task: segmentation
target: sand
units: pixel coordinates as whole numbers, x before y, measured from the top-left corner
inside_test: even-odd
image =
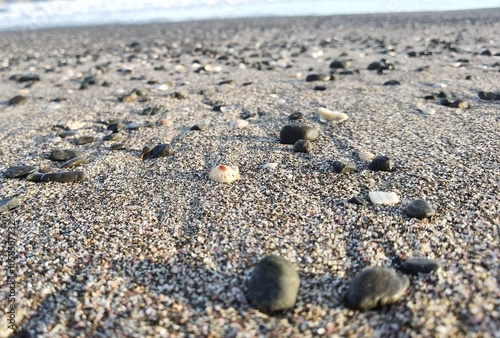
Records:
[[[0,306],[8,311],[13,304],[13,325],[8,314],[0,321],[0,336],[28,337],[144,337],[148,336],[203,337],[357,336],[362,337],[500,337],[499,254],[499,193],[500,169],[499,102],[479,100],[478,91],[499,91],[499,57],[480,54],[486,49],[499,53],[500,9],[469,12],[273,19],[61,29],[0,33],[0,173],[12,165],[58,166],[46,157],[55,148],[77,148],[90,156],[88,162],[74,170],[83,170],[88,178],[78,183],[37,183],[0,177],[0,198],[18,197],[22,205],[1,215],[0,236],[4,242],[0,272]],[[442,269],[435,273],[410,277],[410,287],[400,301],[384,308],[363,312],[347,308],[344,298],[351,279],[366,266],[398,266],[409,257],[426,257],[441,261]],[[291,311],[270,315],[260,312],[248,301],[246,285],[254,265],[268,253],[285,257],[296,266],[302,279],[297,302]],[[304,113],[303,124],[318,128],[320,135],[311,154],[294,153],[292,146],[279,144],[279,132],[294,112]],[[139,130],[122,132],[126,150],[110,151],[111,141],[103,141],[107,121],[137,122]],[[346,201],[356,194],[368,200],[369,191],[392,191],[402,200],[394,206],[353,205]],[[305,82],[308,73],[329,73],[330,62],[349,58],[352,75],[338,75],[334,82]],[[396,163],[394,172],[374,172],[357,156],[360,150],[388,156]],[[424,199],[436,208],[436,217],[424,220],[409,219],[403,207],[414,199]],[[239,168],[240,180],[227,184],[210,181],[207,173],[219,163]],[[94,144],[76,146],[73,138],[60,138],[61,127],[75,121],[87,123],[77,134],[98,137]],[[470,109],[449,108],[422,97],[440,92],[444,83],[448,92],[469,103]],[[169,142],[176,152],[174,156],[140,161],[142,147]],[[319,121],[318,107],[345,112],[350,118],[340,124],[324,124]],[[341,158],[356,162],[359,171],[343,175],[333,172],[332,162]],[[396,69],[382,74],[367,70],[369,63],[384,58],[394,63]],[[40,74],[42,80],[29,87],[8,77],[25,72]],[[118,98],[136,88],[143,88],[148,101],[118,102]],[[163,104],[168,111],[160,116],[140,116],[144,108]],[[7,101],[19,93],[28,97],[28,103],[9,107]],[[248,127],[231,128],[232,120],[250,116]],[[94,75],[98,83],[80,91],[84,77]],[[428,50],[433,55],[411,58],[407,52]],[[227,112],[211,111],[214,105],[228,105]],[[189,130],[195,124],[209,125],[205,131]],[[195,72],[194,60],[205,67],[208,71]],[[382,86],[389,79],[401,82],[400,86]],[[267,163],[278,163],[275,169],[261,167]],[[317,85],[325,85],[326,91],[312,90]],[[61,102],[49,102],[59,96],[67,99]],[[422,73],[415,69],[430,66]]]

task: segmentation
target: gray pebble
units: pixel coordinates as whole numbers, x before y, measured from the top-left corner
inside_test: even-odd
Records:
[[[292,144],[292,146],[296,142],[301,139],[305,140],[314,141],[318,138],[319,134],[318,130],[313,127],[307,126],[287,125],[282,128],[280,132],[280,142],[283,144]]]
[[[430,218],[434,216],[435,215],[435,211],[430,204],[423,200],[414,200],[406,206],[405,211],[406,213],[409,217],[421,219],[426,218]]]
[[[80,157],[84,155],[83,152],[77,150],[71,149],[53,149],[49,156],[49,159],[55,161],[67,161],[71,159],[76,157]]]
[[[290,114],[288,118],[290,119],[288,120],[299,120],[304,119],[304,114],[300,112],[296,112],[291,114]]]
[[[410,258],[405,261],[402,268],[405,272],[415,275],[419,273],[429,273],[437,270],[442,266],[439,262],[435,260],[423,258]]]
[[[75,130],[67,130],[62,132],[59,135],[59,137],[63,138],[72,137],[70,136],[74,136],[79,132]]]
[[[126,145],[123,143],[117,143],[112,145],[111,145],[110,149],[113,151],[120,150],[122,150],[126,148]]]
[[[346,173],[350,172],[358,170],[357,169],[357,167],[355,163],[350,161],[334,161],[332,165],[335,172],[339,173]]]
[[[389,305],[398,301],[403,295],[409,286],[409,279],[405,276],[399,276],[394,269],[390,268],[374,267],[376,268],[368,268],[360,272],[352,281],[349,287],[346,298],[348,305],[353,308],[363,310],[369,310],[379,306]]]
[[[265,312],[273,312],[293,308],[296,302],[300,285],[300,278],[298,273],[293,264],[284,258],[274,255],[269,255],[262,259],[254,268],[248,285],[249,297],[257,308]]]
[[[28,100],[28,98],[24,96],[20,95],[16,95],[8,101],[8,104],[11,105],[20,105],[26,103]]]
[[[58,167],[60,168],[71,168],[76,167],[87,162],[88,158],[86,156],[82,156],[80,157],[76,157],[69,160],[63,163]]]
[[[362,198],[358,196],[354,196],[346,202],[358,205],[368,205],[368,202]]]
[[[149,154],[151,158],[157,158],[174,155],[174,151],[171,145],[169,144],[158,144],[151,150],[150,154]]]
[[[20,178],[25,177],[29,174],[35,171],[37,168],[33,166],[28,166],[23,165],[19,166],[12,166],[8,168],[7,169],[4,173],[4,177],[7,178]]]
[[[371,162],[369,165],[369,169],[376,171],[392,171],[393,167],[393,166],[392,162],[390,158],[386,156],[376,156]]]
[[[95,142],[96,138],[92,136],[82,136],[78,138],[77,138],[75,142],[78,145],[82,145],[91,143]]]
[[[308,140],[303,140],[301,139],[296,142],[295,142],[293,150],[295,151],[293,152],[301,152],[308,153],[312,152],[313,148],[312,143]]]
[[[65,183],[70,182],[83,181],[85,177],[85,175],[83,171],[67,171],[65,172],[56,172],[44,174],[41,178],[41,182],[49,182],[49,181]]]
[[[12,198],[0,199],[0,213],[6,212],[11,210],[20,205],[20,202],[18,198],[16,197]]]

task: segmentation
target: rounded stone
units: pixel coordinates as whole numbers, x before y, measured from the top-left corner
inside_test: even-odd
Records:
[[[255,306],[262,311],[267,312],[271,312],[285,310],[293,308],[296,302],[300,285],[300,278],[298,273],[293,264],[286,259],[275,255],[269,255],[262,259],[254,268],[248,285],[249,297]]]
[[[0,213],[6,212],[11,210],[15,208],[20,205],[20,201],[19,200],[16,196],[12,198],[0,199]]]
[[[291,114],[290,114],[288,118],[290,119],[288,120],[299,120],[304,119],[304,114],[301,112],[296,112]]]
[[[360,272],[352,281],[347,292],[346,299],[348,305],[352,308],[363,310],[369,310],[379,306],[389,305],[398,301],[403,295],[409,286],[409,281],[408,277],[398,275],[395,270],[391,268],[376,267],[374,268],[368,268]]]
[[[112,145],[111,145],[110,149],[113,151],[120,150],[122,150],[126,148],[126,145],[123,143],[117,143]]]
[[[420,273],[429,273],[437,270],[442,266],[439,262],[431,259],[423,258],[411,258],[406,260],[403,264],[402,269],[406,272],[411,274],[416,275]]]
[[[169,144],[158,144],[151,150],[150,154],[149,154],[151,158],[158,158],[167,156],[171,156],[175,153],[172,146]]]
[[[95,142],[96,138],[92,136],[80,136],[82,137],[78,137],[75,142],[78,145],[82,145],[91,143]]]
[[[370,162],[369,167],[369,169],[376,171],[392,171],[393,168],[393,164],[390,158],[386,156],[377,156]]]
[[[64,183],[80,181],[84,180],[85,176],[84,172],[80,171],[68,171],[66,172],[56,172],[44,174],[41,178],[41,182],[48,182],[50,181]]]
[[[86,156],[82,156],[80,157],[76,157],[69,160],[63,163],[58,167],[60,168],[71,168],[76,167],[83,164],[87,162],[88,158]]]
[[[4,177],[7,178],[22,178],[35,171],[37,168],[33,166],[29,166],[22,165],[18,166],[12,166],[8,168],[7,169],[4,173]]]
[[[435,215],[435,211],[430,204],[423,200],[415,200],[411,202],[406,206],[405,211],[408,216],[412,218],[416,218],[420,219],[429,218],[433,217]]]
[[[123,129],[123,125],[121,123],[117,122],[115,122],[108,124],[107,129],[108,130],[109,130],[113,133],[118,133]]]
[[[301,139],[304,140],[314,141],[318,138],[319,134],[318,130],[313,127],[307,126],[287,125],[282,128],[280,132],[280,142],[283,144],[296,144],[294,143]]]
[[[16,95],[8,101],[9,105],[18,105],[26,103],[28,100],[28,98],[24,96],[20,95]]]
[[[309,140],[303,140],[301,139],[296,142],[295,142],[293,150],[295,151],[293,152],[301,152],[308,153],[312,152],[313,149],[312,144]]]
[[[357,169],[357,167],[355,163],[350,161],[334,161],[332,165],[334,171],[340,174],[342,173],[346,173],[350,172],[358,170]]]
[[[55,161],[67,161],[71,159],[76,157],[80,157],[84,155],[82,152],[74,149],[53,149],[49,156],[49,159]]]

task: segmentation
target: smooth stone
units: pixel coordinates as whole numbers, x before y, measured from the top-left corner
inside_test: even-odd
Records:
[[[310,74],[306,77],[305,82],[324,81],[329,81],[330,79],[330,75],[328,74]]]
[[[58,136],[62,138],[66,138],[69,137],[74,136],[79,133],[77,132],[79,131],[73,130],[67,130],[62,132],[58,135]]]
[[[71,159],[76,157],[80,157],[84,155],[83,152],[77,150],[71,149],[63,149],[65,150],[59,149],[53,149],[49,156],[49,159],[55,161],[67,161]]]
[[[379,60],[381,61],[370,63],[367,69],[370,70],[376,70],[380,73],[386,70],[393,70],[394,68],[394,64],[390,63],[389,63],[384,59]]]
[[[392,162],[390,158],[386,156],[377,156],[370,162],[369,167],[370,170],[379,171],[392,171],[393,167],[393,166]]]
[[[149,154],[151,158],[158,158],[162,157],[171,156],[175,153],[171,145],[169,144],[158,144],[151,150],[150,154]]]
[[[248,285],[249,297],[255,306],[262,311],[267,312],[271,312],[285,310],[293,308],[296,302],[300,285],[300,278],[298,272],[291,262],[284,258],[274,255],[269,255],[262,259],[254,268]]]
[[[139,125],[138,124],[134,122],[131,122],[129,123],[124,127],[128,130],[137,130],[139,129]]]
[[[114,132],[110,134],[103,137],[103,141],[116,141],[121,139],[121,134],[119,133],[114,133]]]
[[[193,126],[189,129],[191,130],[198,131],[202,131],[207,129],[207,125],[197,124]]]
[[[8,104],[11,105],[18,105],[26,103],[28,100],[28,98],[24,96],[20,95],[16,95],[8,101]]]
[[[15,197],[13,198],[0,199],[0,213],[6,212],[11,210],[19,206],[20,204],[19,198]]]
[[[370,201],[375,205],[394,205],[400,202],[399,196],[394,192],[376,191],[370,191],[369,194]]]
[[[4,177],[7,178],[22,178],[35,171],[37,168],[33,166],[17,165],[19,166],[12,166],[8,168],[7,169],[4,173]]]
[[[120,150],[122,150],[126,148],[126,145],[123,143],[117,143],[112,145],[111,145],[110,149],[113,151]]]
[[[406,206],[405,211],[408,216],[414,218],[422,219],[426,218],[430,218],[434,216],[435,215],[435,211],[430,204],[423,200],[414,200]]]
[[[315,86],[313,89],[313,90],[318,91],[325,91],[327,89],[326,86]]]
[[[122,124],[118,122],[114,122],[109,124],[108,123],[107,130],[109,130],[113,133],[119,133],[123,128]]]
[[[60,168],[71,168],[76,167],[87,162],[88,158],[85,156],[81,156],[83,157],[76,157],[69,160],[63,163],[58,167]]]
[[[430,259],[424,258],[411,258],[406,260],[403,264],[402,269],[406,272],[410,274],[417,275],[420,273],[426,274],[437,270],[442,266],[438,261]]]
[[[83,171],[67,171],[65,172],[56,172],[44,174],[41,178],[42,183],[43,182],[51,182],[49,181],[64,183],[80,181],[84,181],[85,175]]]
[[[294,152],[301,152],[308,153],[312,152],[313,148],[312,143],[308,140],[303,140],[301,139],[294,143],[294,149],[293,147]]]
[[[144,160],[150,157],[151,152],[152,150],[153,149],[148,146],[144,146],[139,157],[140,159]]]
[[[316,140],[318,138],[319,134],[318,130],[315,127],[305,126],[287,125],[282,128],[280,132],[280,142],[283,144],[294,144],[300,139],[312,141]]]
[[[26,180],[32,182],[41,182],[41,179],[44,174],[45,173],[39,172],[34,172],[26,176]]]
[[[351,63],[347,61],[343,61],[335,60],[330,63],[329,68],[334,69],[346,69],[350,64]]]
[[[395,270],[391,268],[376,267],[374,268],[368,268],[360,272],[352,281],[347,292],[346,299],[349,306],[356,309],[363,310],[369,310],[378,306],[382,306],[392,304],[401,299],[409,286],[409,280],[407,276],[399,276]]]
[[[78,138],[77,138],[75,142],[78,145],[82,145],[91,143],[95,142],[96,138],[92,136],[82,136]]]
[[[339,174],[344,173],[352,172],[357,170],[357,167],[355,163],[350,161],[334,161],[332,164],[333,170]]]
[[[299,120],[304,119],[304,114],[301,112],[297,112],[290,114],[288,117],[289,120]]]
[[[478,93],[478,97],[482,100],[500,100],[500,93],[486,92],[482,91]]]
[[[163,114],[167,112],[167,108],[165,106],[161,105],[157,106],[154,106],[145,108],[141,113],[140,115],[147,115],[151,116]]]
[[[385,81],[387,82],[383,83],[383,86],[388,86],[401,85],[401,83],[399,81],[395,80],[388,80],[390,81]]]
[[[358,196],[354,196],[347,201],[347,202],[352,204],[361,205],[367,205],[368,203],[367,201],[362,198]]]
[[[40,76],[36,74],[22,74],[17,77],[17,81],[20,83],[25,82],[36,81],[40,81]]]

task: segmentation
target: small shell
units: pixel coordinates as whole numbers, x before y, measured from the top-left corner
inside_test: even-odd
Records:
[[[277,167],[278,165],[278,163],[272,162],[268,163],[267,163],[261,166],[263,167],[260,168],[265,169],[273,169]]]
[[[400,202],[400,200],[397,194],[393,192],[373,191],[369,193],[369,197],[372,203],[376,205],[394,205]]]
[[[232,121],[231,121],[230,125],[232,128],[236,128],[241,129],[247,127],[249,124],[249,122],[245,120],[241,119],[237,119]]]
[[[226,165],[222,164],[220,164],[212,169],[209,173],[209,178],[214,181],[218,182],[229,183],[240,179],[238,168],[232,168]]]
[[[371,161],[374,157],[375,155],[373,153],[366,151],[361,151],[358,153],[358,157],[363,161]]]
[[[321,107],[318,110],[318,111],[320,115],[320,122],[325,123],[327,122],[340,123],[348,119],[348,115],[344,113],[336,111],[334,111]]]
[[[434,88],[446,88],[447,86],[447,84],[438,82],[436,83],[435,83],[431,86]]]

